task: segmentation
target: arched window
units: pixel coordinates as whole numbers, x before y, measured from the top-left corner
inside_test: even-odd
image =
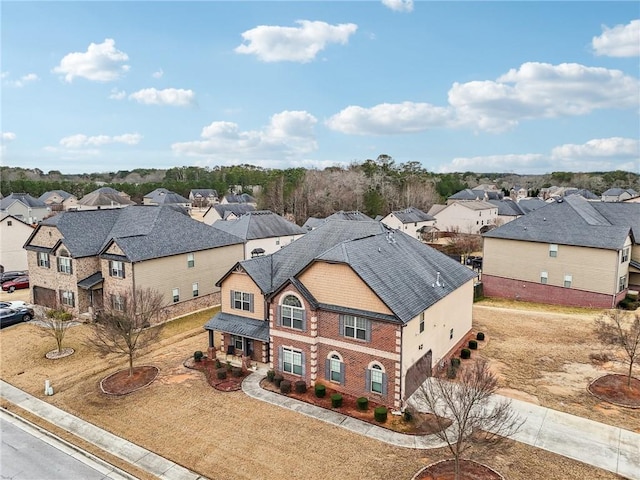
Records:
[[[58,271],[62,273],[69,274],[73,273],[72,260],[69,255],[68,251],[62,248],[59,253],[57,264],[58,267]]]
[[[370,392],[379,394],[386,395],[387,391],[387,376],[382,365],[377,362],[372,362],[367,370],[367,388]]]
[[[325,378],[330,381],[338,383],[344,386],[345,378],[345,365],[342,358],[339,354],[335,352],[331,352],[328,356],[326,360],[325,369]]]
[[[280,306],[280,325],[291,328],[302,330],[306,330],[305,319],[306,321],[305,311],[301,302],[300,299],[293,295],[288,295],[284,297]]]

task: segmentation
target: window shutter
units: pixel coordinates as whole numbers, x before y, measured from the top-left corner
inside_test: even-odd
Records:
[[[340,383],[341,385],[345,385],[345,364],[344,362],[340,362],[340,374],[341,378]]]
[[[278,371],[281,372],[283,371],[283,348],[284,347],[280,346],[278,348]]]
[[[307,328],[307,324],[306,320],[307,320],[306,310],[303,310],[302,313],[302,330],[306,332]]]
[[[122,278],[124,279],[126,276],[126,265],[123,261],[122,263]]]
[[[386,373],[383,373],[382,376],[382,395],[387,395],[387,377]]]
[[[325,362],[325,379],[327,380],[331,380],[331,373],[330,364],[331,360],[330,359],[326,359]]]
[[[276,312],[276,324],[277,326],[281,326],[282,325],[281,310],[281,306],[279,305],[277,305]]]
[[[366,381],[365,387],[365,391],[370,392],[371,390],[371,371],[368,369],[366,369],[365,381]]]
[[[372,322],[370,320],[366,319],[365,322],[365,339],[367,342],[371,342],[371,326]]]
[[[339,336],[344,336],[344,317],[343,315],[339,315]]]
[[[304,352],[301,352],[301,374],[302,378],[305,378],[306,376],[306,356]]]
[[[60,257],[57,257],[56,260],[57,267],[57,271],[61,272],[61,261]]]
[[[230,308],[235,308],[234,303],[234,299],[235,293],[232,289],[230,292]]]
[[[69,273],[72,274],[73,272],[73,262],[70,257],[69,262]]]
[[[250,293],[252,294],[249,294],[249,311],[253,313],[254,311],[254,294]]]

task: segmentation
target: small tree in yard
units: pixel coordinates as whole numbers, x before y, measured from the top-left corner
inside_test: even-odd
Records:
[[[428,409],[435,417],[439,428],[435,435],[445,442],[454,458],[455,466],[455,479],[460,480],[460,461],[464,452],[471,446],[472,441],[481,441],[494,445],[517,432],[523,423],[512,409],[510,400],[496,400],[492,398],[497,389],[497,380],[494,374],[489,370],[487,360],[478,359],[459,372],[455,382],[436,377],[432,377],[420,387],[421,398]]]
[[[634,364],[640,360],[640,314],[637,313],[633,314],[617,309],[606,312],[596,319],[595,326],[595,332],[600,341],[604,344],[623,350],[626,354],[625,363],[629,363],[627,386],[631,386],[632,373]]]
[[[41,320],[42,324],[42,332],[44,336],[51,337],[55,339],[57,346],[57,353],[62,353],[62,345],[67,329],[72,326],[73,315],[69,312],[62,308],[58,309],[47,310],[45,318]]]
[[[88,344],[94,348],[102,355],[115,354],[119,356],[128,357],[129,363],[129,376],[133,375],[133,360],[136,353],[157,340],[160,333],[161,327],[148,328],[152,320],[159,315],[164,308],[164,300],[162,294],[152,289],[139,289],[133,294],[124,294],[119,297],[117,304],[106,309],[98,315],[93,326],[93,334],[87,340]]]

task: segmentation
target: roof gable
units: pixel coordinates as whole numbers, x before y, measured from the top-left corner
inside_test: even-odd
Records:
[[[221,220],[213,223],[212,227],[219,229],[237,236],[245,240],[251,240],[284,236],[299,235],[306,233],[306,230],[276,214],[268,210],[264,210],[246,213],[236,220],[226,221]]]

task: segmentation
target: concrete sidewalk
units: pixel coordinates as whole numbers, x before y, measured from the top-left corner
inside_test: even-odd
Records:
[[[1,380],[0,381],[0,397],[20,407],[29,412],[54,424],[135,466],[163,480],[205,480],[205,478],[154,453],[108,432],[58,408],[34,397]]]

